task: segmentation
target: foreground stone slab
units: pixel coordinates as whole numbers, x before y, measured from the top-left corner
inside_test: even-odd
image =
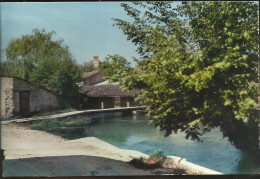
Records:
[[[151,171],[147,171],[136,168],[132,166],[125,162],[96,156],[78,156],[65,156],[47,157],[43,157],[29,158],[19,159],[5,160],[3,163],[3,172],[4,176],[9,177],[31,177],[33,176],[50,177],[79,176],[111,176],[144,175],[154,175]]]

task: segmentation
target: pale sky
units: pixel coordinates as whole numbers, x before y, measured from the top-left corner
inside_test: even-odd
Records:
[[[19,38],[23,35],[32,34],[32,30],[36,28],[41,29],[45,28],[47,32],[54,31],[56,32],[55,38],[60,38],[64,39],[64,44],[68,45],[70,51],[79,64],[82,64],[83,62],[92,60],[92,56],[99,56],[101,61],[104,60],[104,57],[109,54],[119,54],[131,61],[131,57],[140,57],[135,51],[138,48],[132,44],[132,42],[126,40],[126,37],[118,27],[113,27],[113,20],[110,18],[118,18],[126,20],[130,20],[120,5],[120,2],[63,2],[35,3],[31,2],[19,3],[6,3],[0,3],[1,21],[1,50],[5,50],[11,39]]]

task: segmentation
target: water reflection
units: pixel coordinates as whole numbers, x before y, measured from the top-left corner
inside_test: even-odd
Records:
[[[242,150],[239,158],[237,163],[237,173],[241,174],[248,173],[245,171],[249,171],[247,172],[251,173],[259,174],[260,172],[260,165],[259,167],[260,161],[260,154],[259,150],[249,150],[251,151]]]

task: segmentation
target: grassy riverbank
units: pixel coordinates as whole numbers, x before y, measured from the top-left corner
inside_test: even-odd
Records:
[[[76,109],[72,108],[65,108],[67,109],[62,109],[53,111],[43,112],[33,114],[31,118],[34,118],[39,117],[52,115],[65,113],[70,112],[77,111]],[[20,116],[10,116],[12,117],[2,118],[1,117],[1,121],[5,121],[19,119],[24,118]]]
[[[93,122],[92,121],[90,118],[86,117],[82,118],[70,118],[60,119],[52,118],[48,119],[31,121],[23,123],[22,125],[27,126],[34,130],[36,130],[45,131],[62,137],[68,139],[76,139],[82,137],[84,134],[85,128],[83,127],[89,125]],[[70,136],[69,138],[66,136]],[[71,135],[66,135],[69,134]]]

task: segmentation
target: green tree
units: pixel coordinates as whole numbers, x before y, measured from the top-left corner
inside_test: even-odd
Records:
[[[105,74],[105,78],[109,80],[110,82],[114,82],[120,79],[120,74],[122,73],[129,72],[131,68],[130,67],[130,63],[123,57],[119,55],[107,55],[105,58],[105,59],[101,65],[99,66],[99,70],[100,70]]]
[[[46,32],[45,28],[42,30],[34,29],[32,35],[23,35],[21,38],[10,41],[10,42],[6,50],[6,53],[7,63],[14,65],[15,64],[19,64],[20,68],[19,73],[13,73],[12,76],[14,76],[29,80],[29,76],[32,71],[37,64],[44,58],[48,56],[57,56],[57,58],[62,58],[62,56],[67,55],[68,57],[69,53],[67,47],[63,47],[62,44],[62,40],[58,40],[56,41],[52,40],[52,36],[56,33],[54,31],[50,32]]]
[[[125,89],[140,89],[142,92],[140,96],[148,105],[147,110],[151,121],[168,135],[179,130],[185,132],[187,138],[196,139],[204,132],[220,125],[222,130],[231,130],[233,123],[244,125],[243,119],[248,119],[248,124],[257,122],[256,109],[257,105],[258,87],[257,64],[259,52],[259,33],[257,29],[259,25],[257,12],[258,4],[251,2],[196,2],[184,3],[176,8],[172,8],[172,2],[134,2],[131,7],[128,2],[121,4],[129,16],[133,17],[133,22],[129,22],[119,19],[115,19],[115,25],[119,27],[127,37],[130,40],[138,46],[138,51],[142,58],[134,69],[124,73],[115,71],[111,77],[115,82],[116,78]],[[197,128],[199,121],[206,126],[202,132]]]
[[[69,105],[75,107],[80,107],[82,103],[82,96],[80,93],[80,87],[76,84],[81,81],[81,75],[78,66],[69,51],[67,46],[63,46],[63,40],[53,40],[53,36],[56,32],[48,32],[44,29],[42,30],[34,29],[33,34],[29,35],[25,35],[18,39],[11,41],[8,46],[6,50],[6,62],[2,63],[2,67],[8,69],[3,71],[2,76],[17,77],[27,80],[38,86],[43,87],[52,91],[59,95],[61,103],[61,107],[65,107]]]
[[[187,84],[195,87],[196,92],[202,91],[206,99],[203,107],[204,113],[209,113],[202,120],[215,126],[221,123],[224,134],[229,133],[233,129],[236,134],[240,132],[237,130],[246,124],[241,121],[248,117],[247,127],[255,128],[257,123],[258,117],[256,112],[258,91],[259,91],[259,78],[257,69],[259,57],[259,35],[258,4],[251,2],[227,2],[223,3],[215,2],[208,3],[203,2],[197,3],[192,2],[190,3],[184,3],[183,8],[181,12],[189,17],[189,24],[191,28],[191,33],[192,38],[200,50],[201,55],[200,62],[194,63],[194,72]],[[218,111],[223,113],[221,115],[217,114]],[[252,136],[250,138],[256,138]]]
[[[79,67],[81,74],[85,73],[86,72],[90,72],[95,70],[94,65],[89,63],[84,63],[83,65],[79,65]]]

